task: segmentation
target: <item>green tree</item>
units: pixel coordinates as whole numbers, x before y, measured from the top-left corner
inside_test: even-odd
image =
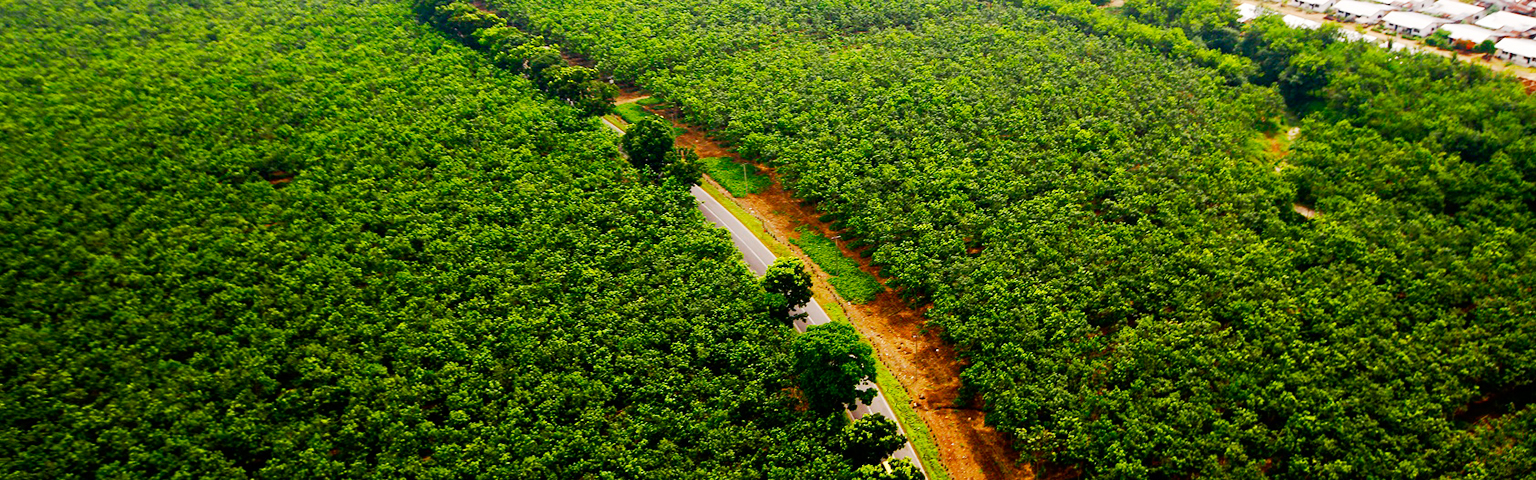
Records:
[[[473,39],[477,31],[504,23],[500,18],[491,13],[482,11],[470,4],[462,2],[455,2],[437,7],[433,21],[442,26],[445,30],[461,39]]]
[[[501,52],[530,42],[531,38],[520,30],[506,25],[495,25],[480,29],[473,33],[479,46],[494,52]]]
[[[690,186],[698,183],[703,174],[704,167],[694,149],[683,147],[678,147],[669,152],[665,169],[668,177],[683,186]]]
[[[900,432],[897,424],[880,413],[874,413],[860,418],[845,427],[838,440],[837,444],[845,458],[853,465],[872,465],[877,464],[904,445],[907,440]]]
[[[1489,54],[1494,53],[1496,49],[1496,44],[1491,40],[1485,40],[1473,48],[1472,51],[1476,53]]]
[[[877,393],[874,389],[859,390],[860,383],[876,374],[872,348],[864,343],[850,324],[835,322],[810,327],[792,343],[793,365],[800,387],[812,409],[823,412],[832,412],[855,406],[858,400],[868,405]]]
[[[856,471],[855,480],[921,480],[925,478],[922,472],[907,459],[897,459],[889,462],[888,467],[879,464],[862,466]]]
[[[777,304],[775,313],[778,317],[787,321],[792,320],[789,312],[808,303],[812,297],[811,287],[812,283],[810,275],[800,260],[794,257],[782,257],[777,259],[767,270],[762,280],[764,289],[772,296]]]
[[[649,171],[653,174],[660,173],[665,166],[667,154],[673,149],[674,139],[671,126],[660,117],[652,116],[644,119],[632,125],[626,132],[622,140],[622,145],[632,164],[637,168]]]
[[[617,95],[617,88],[599,79],[600,75],[596,70],[587,67],[573,66],[551,66],[542,71],[542,80],[547,92],[566,101],[589,115],[602,115],[611,111],[613,98]]]

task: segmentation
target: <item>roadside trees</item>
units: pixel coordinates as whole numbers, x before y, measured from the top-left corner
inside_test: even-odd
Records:
[[[613,98],[617,95],[616,87],[601,81],[596,70],[580,66],[551,66],[541,71],[541,80],[550,94],[565,100],[588,115],[602,115],[611,111]]]
[[[907,442],[906,438],[900,434],[898,424],[879,413],[875,413],[863,417],[846,426],[837,443],[844,457],[853,465],[876,465]]]
[[[798,258],[789,257],[777,258],[767,270],[762,280],[764,288],[773,298],[776,310],[774,314],[787,323],[793,320],[789,312],[808,303],[812,297],[811,288],[812,282],[810,276]]]
[[[665,169],[667,177],[673,179],[680,185],[687,187],[698,183],[704,173],[704,167],[695,151],[691,148],[677,147],[668,153]]]
[[[655,172],[661,172],[665,167],[667,154],[673,149],[674,139],[671,126],[659,117],[651,116],[634,123],[625,133],[622,140],[623,149],[628,155],[631,162],[635,167]]]
[[[866,465],[859,468],[855,475],[856,480],[921,480],[925,478],[921,472],[909,461],[904,459],[890,461],[889,470],[880,465]]]
[[[850,324],[834,322],[810,327],[792,343],[793,365],[800,387],[812,409],[821,412],[833,412],[854,406],[856,401],[871,402],[876,394],[874,389],[858,389],[861,382],[874,376],[876,372],[871,346],[861,342],[858,334]]]

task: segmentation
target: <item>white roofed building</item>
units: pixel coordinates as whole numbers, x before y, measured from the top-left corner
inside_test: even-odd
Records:
[[[1489,29],[1506,36],[1513,37],[1529,38],[1536,33],[1536,18],[1501,11],[1490,14],[1475,23],[1478,26]]]
[[[1419,37],[1424,37],[1434,33],[1442,25],[1449,22],[1448,20],[1415,12],[1395,11],[1382,16],[1382,25],[1391,29],[1401,35],[1409,35]]]
[[[1334,17],[1341,21],[1362,23],[1368,25],[1378,23],[1385,14],[1396,10],[1398,8],[1388,5],[1350,0],[1339,0],[1334,7]]]
[[[1370,0],[1376,3],[1387,5],[1395,7],[1399,10],[1416,10],[1428,7],[1433,4],[1433,0]]]
[[[1497,42],[1495,57],[1515,64],[1529,67],[1530,66],[1536,65],[1536,41],[1520,38],[1507,38]]]
[[[1419,11],[1426,14],[1447,19],[1452,23],[1474,22],[1483,18],[1487,13],[1487,8],[1451,0],[1441,0]]]
[[[1264,15],[1276,15],[1279,13],[1272,10],[1249,3],[1244,3],[1236,7],[1238,14],[1238,21],[1242,23],[1246,23]]]
[[[1256,5],[1249,3],[1244,3],[1237,6],[1236,8],[1238,15],[1238,22],[1245,23],[1258,17],[1258,8]]]
[[[1497,10],[1510,12],[1527,16],[1536,15],[1536,0],[1485,0],[1478,3],[1482,4],[1484,3],[1491,4],[1489,8],[1497,6]]]
[[[1321,28],[1322,24],[1318,22],[1301,17],[1287,14],[1282,17],[1283,23],[1292,28],[1314,30]]]
[[[1287,0],[1286,4],[1313,11],[1323,12],[1335,4],[1337,0]]]
[[[1440,27],[1440,30],[1445,31],[1449,34],[1449,38],[1454,41],[1464,41],[1469,42],[1474,45],[1480,44],[1485,41],[1492,40],[1496,42],[1504,37],[1498,35],[1495,31],[1473,25],[1463,24],[1448,24]]]

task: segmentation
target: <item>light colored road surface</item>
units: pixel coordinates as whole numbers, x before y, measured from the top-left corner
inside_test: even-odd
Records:
[[[624,130],[616,125],[606,118],[600,117],[601,122],[607,127],[612,130],[617,134],[621,136],[624,135]]]
[[[738,220],[722,205],[699,186],[692,186],[691,193],[698,200],[699,206],[706,219],[718,226],[729,231],[733,242],[738,250],[742,252],[744,261],[754,273],[760,276],[765,274],[768,267],[775,259],[773,253],[743,224]],[[855,420],[871,413],[880,413],[900,426],[900,421],[887,401],[883,394],[879,394],[877,389],[877,395],[870,405],[860,405],[848,411]],[[831,319],[817,301],[812,299],[809,303],[794,313],[807,313],[806,318],[795,323],[797,330],[804,332],[807,326],[829,323]],[[892,459],[906,458],[924,472],[925,478],[927,473],[909,441],[892,455]],[[866,381],[859,388],[877,388],[872,382]],[[907,433],[902,429],[903,436]]]

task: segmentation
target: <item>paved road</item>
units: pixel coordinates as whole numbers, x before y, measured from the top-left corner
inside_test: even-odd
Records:
[[[700,209],[710,222],[729,231],[733,242],[743,254],[743,259],[752,271],[758,275],[764,275],[768,267],[775,259],[774,254],[743,224],[737,219],[722,205],[699,186],[692,186],[691,194],[698,200]],[[900,425],[900,421],[884,396],[878,393],[870,405],[859,405],[848,412],[855,420],[871,413],[880,413]],[[795,313],[807,313],[806,318],[795,323],[797,330],[804,332],[807,326],[828,323],[831,319],[817,301],[813,299]],[[910,442],[892,455],[893,459],[905,458],[926,473]],[[872,382],[866,381],[859,388],[877,388]]]
[[[613,131],[617,134],[621,136],[625,133],[623,129],[616,125],[607,118],[600,117],[601,122],[607,127]]]

